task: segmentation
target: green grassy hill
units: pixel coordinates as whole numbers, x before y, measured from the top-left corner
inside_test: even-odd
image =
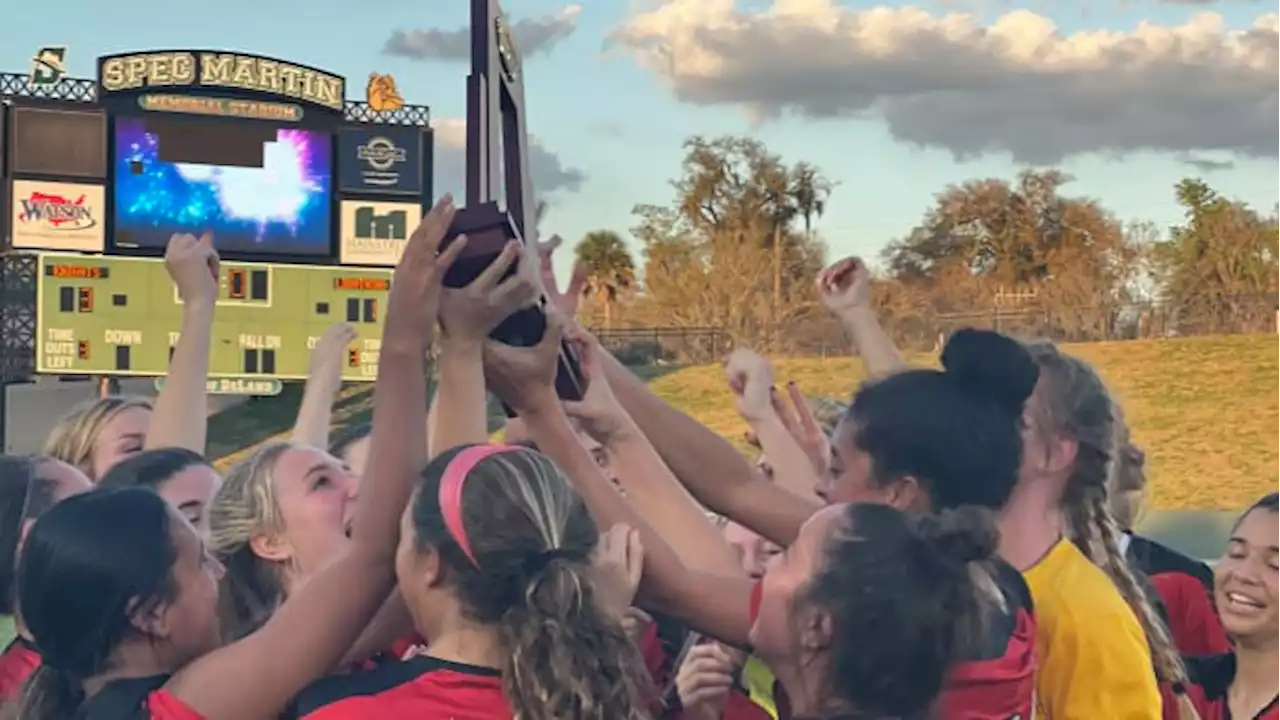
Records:
[[[1146,449],[1152,482],[1151,506],[1164,509],[1237,509],[1277,487],[1280,475],[1276,437],[1280,432],[1280,367],[1275,336],[1269,334],[1069,345],[1065,348],[1097,366],[1125,408],[1137,441]],[[677,369],[650,381],[655,392],[735,442],[746,428],[733,407],[719,364]],[[292,422],[300,392],[292,388],[279,398],[261,399],[216,416],[210,423],[211,455],[224,465],[266,438],[286,431]],[[862,379],[862,363],[856,359],[778,359],[775,372],[780,381],[795,379],[808,395],[848,396]],[[335,413],[335,422],[367,422],[370,409],[369,386],[353,386],[345,390]],[[912,363],[930,364],[932,357],[917,357]],[[495,427],[502,415],[493,407]]]

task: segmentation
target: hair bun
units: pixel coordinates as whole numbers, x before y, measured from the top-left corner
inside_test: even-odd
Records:
[[[995,554],[1000,537],[991,512],[975,506],[964,506],[956,509],[946,510],[934,515],[921,516],[917,524],[917,534],[935,556],[945,560],[950,565],[964,566],[972,562],[988,560]]]
[[[941,361],[944,371],[964,387],[990,397],[1011,413],[1021,415],[1025,404],[1033,391],[1039,376],[1039,367],[1023,345],[1008,336],[992,331],[965,328],[954,333],[943,348]]]

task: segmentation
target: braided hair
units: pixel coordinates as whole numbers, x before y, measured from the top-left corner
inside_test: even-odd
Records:
[[[1118,449],[1116,445],[1117,408],[1103,380],[1088,363],[1062,352],[1050,342],[1028,344],[1028,349],[1040,367],[1043,425],[1048,430],[1074,439],[1079,447],[1061,501],[1069,537],[1087,558],[1106,573],[1139,620],[1148,643],[1158,680],[1171,686],[1177,701],[1179,717],[1183,720],[1200,720],[1198,714],[1186,693],[1187,671],[1170,633],[1121,550],[1122,529],[1111,509],[1108,480]]]

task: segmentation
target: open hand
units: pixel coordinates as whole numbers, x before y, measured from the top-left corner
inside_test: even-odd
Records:
[[[544,402],[560,404],[554,386],[563,339],[568,321],[559,313],[547,307],[547,328],[541,340],[533,347],[516,347],[490,339],[486,340],[483,354],[487,384],[492,391],[522,415],[540,408]]]
[[[456,212],[451,196],[447,194],[437,201],[408,239],[403,255],[393,274],[384,331],[383,346],[387,348],[406,342],[406,349],[424,352],[430,344],[438,314],[444,275],[466,245],[466,236],[459,236],[446,248],[441,250],[441,244]]]
[[[585,266],[579,261],[574,262],[569,283],[564,292],[560,292],[553,265],[554,252],[563,244],[563,239],[558,235],[552,235],[546,242],[538,241],[537,250],[539,260],[541,281],[549,302],[568,318],[575,318],[588,280]]]
[[[750,423],[757,423],[767,418],[772,411],[771,391],[773,384],[773,370],[768,360],[754,351],[739,348],[731,354],[726,362],[725,371],[728,384],[735,397],[736,407],[741,416]]]
[[[823,303],[830,311],[839,312],[859,308],[870,307],[870,273],[865,263],[858,257],[848,257],[833,263],[819,273],[817,280],[817,286]]]
[[[171,236],[164,255],[164,265],[176,287],[180,298],[187,304],[204,304],[211,307],[215,304],[219,293],[219,257],[214,247],[212,234],[207,232],[198,238],[190,234],[176,234]]]
[[[330,326],[318,339],[310,355],[308,381],[340,382],[342,368],[345,361],[345,350],[355,341],[357,334],[355,329],[350,323],[338,322]]]
[[[792,438],[796,440],[808,457],[815,472],[821,475],[827,471],[830,461],[830,441],[817,420],[809,403],[795,381],[788,381],[786,398],[775,389],[771,391],[773,409]]]
[[[644,554],[638,531],[627,525],[618,523],[601,535],[594,556],[597,586],[606,607],[622,618],[630,607],[637,591],[642,574]]]
[[[566,342],[577,351],[585,389],[581,401],[563,401],[564,409],[569,416],[577,420],[584,431],[600,443],[607,444],[608,440],[626,425],[628,417],[613,393],[603,369],[601,354],[605,351],[599,345],[596,339],[575,323],[566,331]]]
[[[442,330],[448,338],[466,341],[482,342],[503,320],[518,310],[536,305],[541,291],[536,271],[529,262],[521,262],[522,246],[519,241],[509,241],[501,252],[472,282],[460,289],[444,288],[441,300],[440,318]],[[518,263],[514,274],[505,276],[514,263]]]

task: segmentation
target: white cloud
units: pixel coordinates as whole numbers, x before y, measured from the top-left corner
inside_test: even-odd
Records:
[[[435,134],[435,191],[437,195],[450,191],[461,202],[465,201],[466,137],[466,126],[464,120],[456,118],[433,118],[432,123]],[[541,144],[535,136],[529,135],[528,160],[534,194],[541,197],[558,192],[577,192],[586,179],[586,174],[580,169],[566,165],[556,154]]]
[[[408,30],[400,29],[394,31],[384,44],[383,54],[404,57],[416,60],[441,60],[462,61],[470,58],[471,30],[469,26],[452,30],[442,30],[437,28]],[[538,18],[522,18],[511,23],[510,29],[520,53],[525,57],[548,53],[576,30],[581,9],[581,5],[568,5],[555,13]]]
[[[1214,150],[1251,157],[1277,157],[1277,47],[1280,16],[1263,14],[1246,30],[1227,29],[1221,16],[1204,12],[1173,28],[1145,22],[1130,31],[1095,30],[1065,35],[1048,19],[1028,10],[1011,10],[986,27],[967,13],[933,14],[914,7],[842,8],[833,0],[777,0],[763,12],[739,10],[733,0],[667,0],[631,17],[611,34],[610,45],[631,53],[640,65],[661,78],[681,101],[693,104],[738,106],[761,122],[789,114],[809,118],[865,118],[883,121],[899,142],[948,150],[960,157],[1005,152],[1021,163],[1054,163],[1077,153],[1145,150],[1175,152]]]

